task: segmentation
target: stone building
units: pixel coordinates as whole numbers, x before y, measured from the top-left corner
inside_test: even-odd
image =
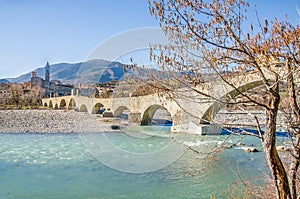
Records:
[[[8,98],[12,95],[9,89],[9,88],[8,84],[1,83],[0,86],[0,99],[7,98]]]
[[[31,87],[30,83],[26,82],[20,84],[14,83],[4,83],[0,84],[0,106],[7,105],[22,105],[27,104],[27,105],[34,101],[33,98],[38,98],[33,96],[31,91]]]
[[[73,89],[73,85],[66,84],[62,84],[60,81],[56,80],[50,80],[50,66],[48,62],[47,62],[45,66],[45,78],[37,77],[35,71],[32,72],[31,83],[31,88],[33,92],[41,94],[43,97],[58,96],[71,95],[72,89]]]

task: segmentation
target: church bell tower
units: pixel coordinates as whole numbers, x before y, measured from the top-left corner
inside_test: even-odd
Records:
[[[48,60],[45,67],[45,80],[46,82],[50,82],[50,66],[48,62]]]

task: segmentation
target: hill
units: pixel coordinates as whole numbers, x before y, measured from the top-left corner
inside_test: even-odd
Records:
[[[0,83],[5,83],[3,84],[11,83],[6,79],[0,79]]]
[[[118,62],[113,62],[105,60],[95,59],[97,60],[90,60],[85,62],[75,63],[62,63],[50,65],[51,69],[50,80],[58,80],[64,83],[75,84],[81,83],[84,84],[93,84],[97,82],[107,82],[113,80],[122,80],[124,75],[124,71],[131,72],[124,69],[124,65]],[[18,83],[30,81],[31,77],[31,73],[27,73],[14,78],[7,78],[10,82],[14,82]],[[33,70],[35,71],[37,76],[44,78],[45,70],[44,72],[44,67],[40,67]]]

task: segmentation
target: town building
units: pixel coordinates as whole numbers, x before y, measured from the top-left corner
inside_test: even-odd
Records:
[[[47,62],[45,66],[45,75],[44,79],[36,76],[36,72],[34,71],[32,72],[31,83],[31,88],[33,92],[38,93],[42,96],[45,97],[60,96],[71,95],[73,87],[73,85],[67,84],[62,84],[60,81],[56,80],[50,80],[50,66],[48,62]]]

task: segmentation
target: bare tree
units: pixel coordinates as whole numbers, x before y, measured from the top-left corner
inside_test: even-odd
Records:
[[[218,101],[220,105],[229,104],[253,104],[265,110],[266,114],[265,124],[265,131],[261,130],[261,125],[256,117],[258,136],[261,140],[268,166],[272,174],[278,198],[289,198],[296,199],[299,191],[296,185],[300,158],[300,136],[299,127],[300,117],[299,100],[297,96],[297,82],[299,74],[300,28],[291,24],[287,21],[281,21],[277,19],[270,21],[266,19],[262,21],[257,14],[255,22],[247,21],[247,10],[250,4],[242,0],[213,0],[209,1],[187,0],[152,0],[149,7],[150,13],[159,20],[161,26],[169,41],[168,45],[164,46],[160,45],[152,46],[150,58],[165,70],[164,75],[169,76],[169,81],[155,82],[155,86],[162,90],[170,92],[185,87],[198,94],[197,96],[203,96],[212,100]],[[284,106],[289,108],[283,110],[289,118],[287,126],[293,145],[291,160],[289,164],[289,168],[285,168],[276,148],[276,128],[278,113],[280,109],[281,99],[280,93],[286,84],[288,93],[288,103]],[[245,78],[252,74],[258,76],[262,85],[266,90],[266,95],[263,99],[253,97],[241,84],[239,77]],[[206,90],[201,88],[201,84],[214,81],[217,76],[226,87],[230,87],[232,91],[220,98],[214,96]],[[235,99],[238,95],[243,96],[242,100]],[[151,75],[154,80],[158,77]],[[187,92],[182,92],[181,95]]]

